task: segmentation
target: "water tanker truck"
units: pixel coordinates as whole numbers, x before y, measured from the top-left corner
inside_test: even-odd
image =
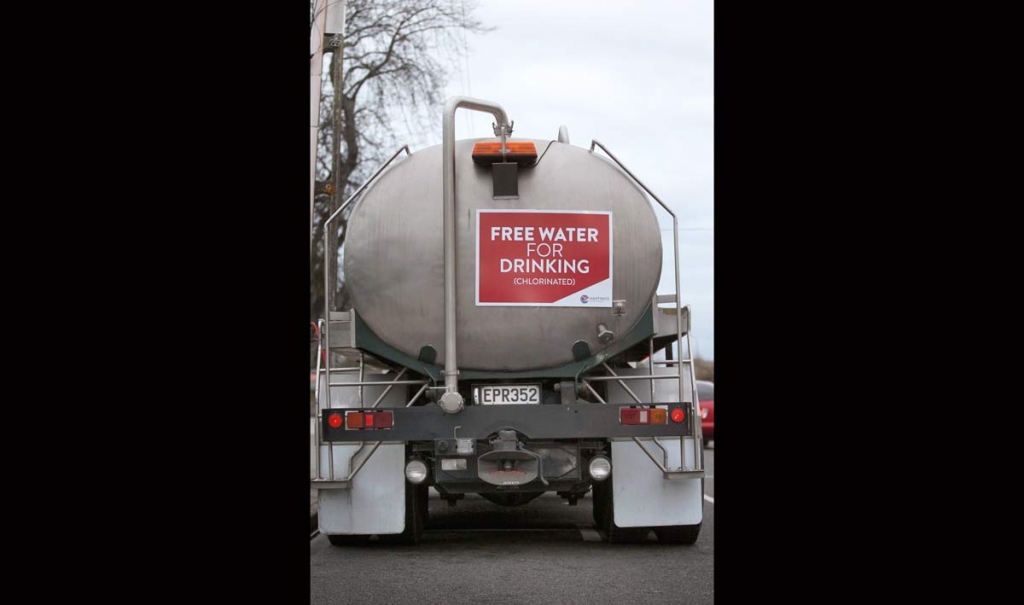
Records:
[[[640,540],[652,530],[660,543],[693,544],[701,529],[703,497],[703,447],[689,339],[689,308],[679,301],[678,232],[675,214],[597,140],[586,148],[571,145],[564,126],[555,140],[513,138],[513,124],[500,104],[457,96],[444,105],[443,143],[411,153],[407,145],[397,152],[328,219],[325,234],[342,213],[349,212],[342,268],[352,308],[331,312],[331,293],[325,291],[327,314],[318,324],[316,465],[312,487],[318,489],[319,529],[335,545],[362,545],[374,534],[418,543],[427,520],[428,487],[452,505],[467,494],[477,494],[499,505],[518,506],[551,491],[573,504],[592,492],[594,523],[609,542]],[[656,212],[659,208],[673,219],[675,294],[656,293],[662,272],[662,237]],[[494,138],[455,141],[454,116],[458,109],[493,114]],[[327,260],[324,279],[337,267]],[[336,355],[350,361],[339,368]]]

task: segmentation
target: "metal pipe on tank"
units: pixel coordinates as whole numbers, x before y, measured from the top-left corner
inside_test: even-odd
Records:
[[[457,109],[461,108],[490,113],[495,117],[495,136],[510,135],[512,130],[506,111],[496,103],[469,97],[454,96],[446,101],[443,117],[443,209],[444,235],[445,367],[445,393],[442,397],[441,405],[444,410],[459,411],[462,407],[462,398],[458,393],[456,345],[456,276],[455,253],[455,125],[454,116]]]

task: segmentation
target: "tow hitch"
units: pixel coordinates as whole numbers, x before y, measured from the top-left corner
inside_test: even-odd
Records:
[[[538,479],[545,485],[549,485],[543,476],[540,456],[522,447],[514,430],[499,430],[496,438],[489,440],[493,450],[478,457],[478,475],[481,480],[496,486],[521,486]]]

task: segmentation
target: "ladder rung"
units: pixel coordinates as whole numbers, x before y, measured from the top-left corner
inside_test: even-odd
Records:
[[[327,479],[311,479],[310,481],[312,489],[351,489],[351,482],[346,480],[334,480],[334,481]]]
[[[679,480],[699,478],[705,478],[705,470],[670,470],[670,471],[663,473],[665,479],[672,480]]]

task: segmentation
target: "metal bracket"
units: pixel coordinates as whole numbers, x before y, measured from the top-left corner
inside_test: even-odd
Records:
[[[347,480],[339,480],[335,481],[325,480],[311,481],[311,489],[325,490],[330,489],[351,489],[351,482]]]
[[[377,441],[366,455],[357,464],[346,479],[336,480],[332,478],[325,480],[321,479],[315,480],[311,480],[311,488],[318,489],[351,489],[352,482],[362,468],[383,442]],[[351,458],[354,462],[365,446],[365,441]],[[319,457],[319,450],[316,455]],[[333,448],[333,443],[329,447]]]
[[[492,191],[494,199],[518,199],[518,163],[504,161],[491,164],[492,174]]]
[[[504,129],[497,124],[496,122],[492,122],[492,127],[495,136],[501,136],[501,133]],[[510,136],[512,135],[514,128],[514,120],[511,120],[507,128],[507,135]]]
[[[499,126],[496,122],[492,124],[492,128],[496,137],[500,137],[501,141],[501,147],[502,161],[507,163],[507,155],[506,140],[508,136],[511,136],[514,126],[514,120],[507,125],[503,124]]]
[[[662,463],[658,461],[640,441],[637,437],[631,438],[637,445],[662,472],[666,480],[676,480],[696,478],[704,478],[705,474],[704,469],[688,470],[683,467],[676,469],[669,469]],[[680,438],[682,449],[683,438]],[[681,458],[680,463],[684,462]]]

